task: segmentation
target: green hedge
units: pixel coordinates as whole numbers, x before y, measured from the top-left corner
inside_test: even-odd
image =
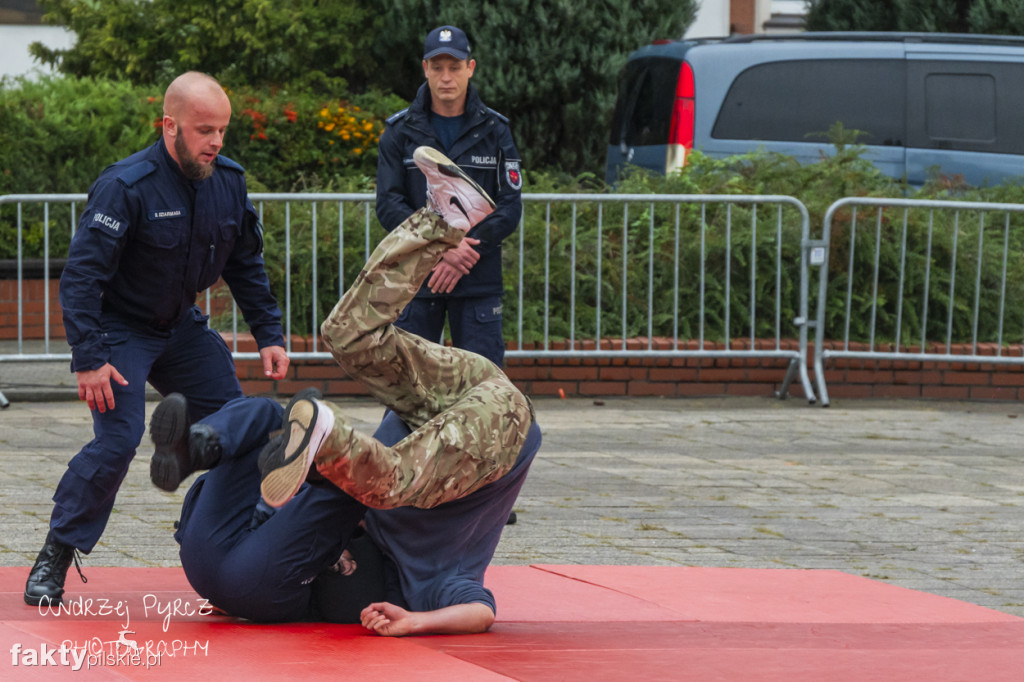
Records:
[[[0,90],[0,194],[85,193],[104,167],[157,141],[160,131],[163,91],[114,81],[66,77],[8,81]],[[354,182],[367,187],[375,175],[377,142],[387,116],[405,106],[403,99],[373,92],[351,97],[338,82],[333,92],[268,88],[226,89],[232,102],[232,119],[222,152],[245,166],[251,191],[330,190]],[[25,257],[43,256],[43,212],[26,206],[23,215],[24,230],[22,247]],[[0,259],[17,255],[14,208],[0,208]],[[51,229],[50,254],[67,252],[70,229]],[[70,223],[67,207],[54,206],[50,218],[57,226]]]
[[[524,339],[595,336],[599,298],[603,335],[647,335],[648,263],[654,262],[655,335],[671,334],[673,306],[680,305],[680,335],[694,337],[703,320],[706,339],[747,337],[752,314],[756,336],[775,336],[775,279],[761,274],[771,271],[779,245],[769,229],[749,234],[750,208],[733,207],[731,243],[743,245],[729,262],[730,328],[725,329],[725,237],[718,226],[707,231],[708,266],[703,319],[698,308],[699,241],[693,238],[700,218],[698,207],[683,207],[678,286],[672,208],[657,207],[654,241],[649,236],[650,217],[646,205],[631,206],[627,239],[608,226],[621,224],[621,217],[605,216],[600,293],[597,288],[596,205],[581,205],[576,220],[576,269],[569,273],[573,218],[569,206],[552,206],[552,251],[543,253],[546,208],[528,204],[525,216]],[[0,88],[0,194],[84,192],[103,167],[151,143],[158,135],[162,93],[115,82],[68,78],[46,78]],[[376,94],[349,97],[340,86],[334,93],[269,88],[229,90],[234,112],[224,153],[246,165],[252,191],[373,191],[376,144],[384,117],[404,104],[401,100]],[[860,148],[839,143],[836,155],[805,166],[786,156],[758,153],[714,161],[694,152],[682,173],[667,178],[638,172],[627,177],[615,191],[634,193],[777,194],[796,197],[809,208],[813,233],[819,233],[826,208],[845,196],[944,198],[1024,203],[1024,187],[1013,183],[990,188],[968,188],[955,178],[939,178],[915,191],[888,179],[860,157]],[[998,323],[998,297],[984,298],[977,322],[972,318],[977,279],[990,292],[1000,280],[1003,250],[1011,264],[1007,300],[1020,301],[1024,292],[1019,264],[1024,251],[1016,224],[1004,249],[1002,225],[988,225],[980,275],[975,261],[952,261],[953,244],[938,238],[932,246],[929,310],[923,308],[923,262],[913,263],[901,294],[897,288],[902,226],[889,217],[879,238],[882,270],[875,323],[876,339],[896,338],[896,317],[900,316],[900,338],[911,339],[925,314],[930,335],[944,336],[950,305],[954,311],[953,336],[958,339],[991,338]],[[318,236],[318,319],[322,320],[365,258],[364,212],[349,208],[345,218],[345,281],[338,282],[338,229],[323,229]],[[292,327],[305,334],[313,327],[311,280],[310,221],[296,208],[291,246],[293,294]],[[854,274],[852,339],[870,337],[875,233],[859,226]],[[849,212],[840,215],[831,256],[835,275],[829,289],[827,333],[834,338],[844,336],[848,249]],[[781,274],[782,336],[793,330],[799,271],[798,240],[787,234],[781,244],[786,267]],[[283,301],[285,268],[282,207],[268,204],[266,258],[273,286]],[[576,178],[528,171],[527,192],[607,192],[593,174]],[[513,291],[519,259],[517,234],[506,247],[506,334],[512,339],[520,315],[518,293]],[[43,211],[25,208],[22,252],[27,258],[44,255]],[[66,253],[70,233],[67,207],[51,206],[50,257]],[[17,251],[14,208],[0,207],[0,258],[11,258]],[[965,215],[957,259],[974,258],[964,245],[978,243],[976,220]],[[915,212],[909,220],[906,239],[912,254],[927,236],[927,226]],[[705,218],[713,227],[724,224],[723,207],[708,207]],[[324,205],[318,218],[320,225],[337,225],[339,219]],[[576,283],[575,326],[570,330],[570,284]],[[758,292],[750,301],[751,263],[756,265]],[[1009,337],[1024,335],[1011,315]],[[956,278],[953,300],[947,298],[955,264]],[[898,309],[899,300],[922,302]]]
[[[799,299],[800,223],[795,210],[784,209],[781,241],[776,231],[777,208],[760,206],[755,236],[749,206],[708,205],[705,209],[705,279],[703,295],[699,278],[701,207],[693,205],[680,206],[680,239],[676,256],[675,207],[655,204],[652,241],[650,202],[630,203],[628,229],[623,239],[621,206],[603,208],[599,254],[597,203],[579,202],[575,218],[570,204],[526,202],[523,229],[524,253],[519,253],[519,231],[505,242],[505,336],[518,341],[520,314],[524,342],[648,335],[648,299],[653,303],[653,335],[670,336],[677,325],[681,338],[697,338],[703,325],[704,339],[718,342],[727,336],[725,309],[727,269],[729,301],[728,338],[741,339],[753,336],[795,338]],[[616,191],[643,194],[777,194],[797,197],[809,210],[812,235],[820,235],[825,211],[833,201],[848,196],[939,198],[1024,203],[1024,187],[1012,184],[980,190],[959,186],[955,179],[939,177],[915,193],[876,172],[855,147],[844,147],[834,156],[804,167],[788,156],[758,153],[717,161],[695,152],[683,172],[668,178],[638,172],[626,178]],[[901,296],[898,277],[902,238],[901,214],[890,211],[877,235],[873,213],[863,210],[858,219],[852,292],[851,340],[867,340],[871,335],[876,238],[881,275],[874,326],[876,342],[895,340],[898,315],[902,342],[917,342],[922,314],[928,314],[927,337],[945,339],[952,268],[951,213],[935,214],[927,311],[923,311],[925,261],[919,256],[910,257]],[[316,321],[322,321],[358,271],[367,254],[364,229],[367,206],[346,205],[340,238],[336,206],[318,205]],[[290,264],[293,332],[306,334],[313,330],[311,224],[308,205],[291,206]],[[977,266],[977,216],[961,215],[952,320],[953,341],[968,341],[976,334],[973,312]],[[840,212],[835,223],[825,331],[830,338],[844,338],[851,211]],[[286,267],[282,205],[266,204],[268,233],[266,257],[273,287],[284,301]],[[987,223],[980,278],[983,292],[997,291],[1001,275],[1004,226],[1001,219]],[[526,177],[529,193],[602,193],[607,189],[591,175],[574,179],[534,172]],[[998,323],[998,297],[983,294],[977,324],[978,338],[994,339]],[[911,212],[906,240],[908,253],[925,253],[927,214]],[[1007,301],[1024,300],[1024,270],[1010,268]],[[1024,230],[1011,230],[1006,252],[1011,265],[1024,256]],[[1024,320],[1011,308],[1006,338],[1024,338]],[[371,206],[370,247],[385,234],[373,220]],[[339,282],[338,239],[344,239],[343,276]],[[517,280],[521,260],[523,264],[522,312]],[[337,190],[367,190],[354,182]],[[726,211],[731,216],[731,233],[725,235]],[[776,259],[781,252],[782,267],[776,278]],[[777,292],[782,310],[774,308]],[[810,293],[816,299],[816,279]]]
[[[701,211],[694,205],[680,207],[681,238],[676,255],[674,206],[655,205],[653,243],[650,234],[650,203],[630,205],[627,239],[622,240],[622,215],[605,213],[601,271],[601,336],[647,336],[648,297],[653,301],[653,335],[670,336],[674,330],[673,309],[678,305],[680,337],[696,338],[703,322],[705,340],[775,337],[794,338],[798,329],[791,323],[798,314],[800,246],[797,215],[785,209],[781,244],[775,231],[776,209],[759,208],[755,236],[750,206],[708,205],[704,211],[706,268],[703,316],[700,305]],[[932,215],[930,248],[928,212],[908,211],[905,237],[902,211],[887,210],[878,229],[875,210],[861,209],[857,221],[855,258],[850,272],[851,210],[841,211],[834,220],[824,333],[829,338],[884,342],[918,343],[923,316],[927,316],[926,339],[945,339],[948,329],[953,342],[996,339],[1000,322],[1000,292],[1004,252],[1008,265],[1005,302],[1024,301],[1024,271],[1016,266],[1024,255],[1024,216],[1013,217],[1007,231],[1004,213],[987,215],[983,235],[979,235],[979,215],[965,211],[958,217],[943,210]],[[759,152],[718,161],[694,152],[682,172],[667,178],[639,172],[627,177],[616,190],[623,193],[787,195],[799,200],[809,209],[811,237],[820,237],[826,210],[836,199],[852,196],[1024,203],[1024,186],[1016,182],[989,188],[969,188],[958,179],[936,175],[928,185],[914,191],[884,176],[860,156],[862,148],[841,145],[835,155],[805,166],[790,157]],[[550,338],[592,338],[596,335],[597,267],[596,206],[582,204],[576,217],[575,326],[569,329],[572,275],[569,271],[572,217],[569,206],[551,208],[551,252],[543,253],[545,207],[527,208],[524,265],[524,341],[541,340],[546,304]],[[1007,304],[1003,339],[1010,341],[1024,339],[1024,310]],[[518,305],[515,283],[506,279],[506,336],[514,334]],[[517,272],[520,256],[515,247],[506,249],[506,273]],[[726,260],[726,211],[731,213],[731,259]],[[872,316],[876,257],[879,266],[878,305]],[[817,270],[812,270],[811,314],[817,299]],[[535,182],[529,191],[584,189],[553,185],[539,188]],[[907,255],[906,275],[901,285],[899,276],[902,253]],[[776,285],[775,262],[781,249],[781,282]],[[727,270],[730,308],[726,329],[725,304]],[[847,297],[851,308],[849,331],[846,327]],[[776,293],[782,302],[781,315],[775,308]],[[976,295],[980,303],[977,318],[973,315]],[[622,252],[628,253],[627,267],[622,267]]]
[[[34,82],[20,79],[0,88],[0,194],[85,192],[104,167],[154,142],[159,137],[163,92],[151,87],[136,87],[122,82],[69,77],[47,78]],[[326,186],[340,178],[356,174],[375,175],[376,146],[385,118],[407,104],[399,98],[374,92],[350,96],[341,81],[334,81],[334,89],[225,88],[234,107],[223,153],[245,165],[249,184],[257,190],[288,191],[299,185]]]

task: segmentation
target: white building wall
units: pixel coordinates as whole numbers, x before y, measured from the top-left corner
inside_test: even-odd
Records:
[[[684,38],[723,37],[730,36],[730,0],[699,0],[696,19],[685,34]]]
[[[54,49],[65,49],[74,43],[75,34],[62,27],[30,25],[0,25],[0,77],[28,75],[35,73],[50,73],[52,69],[45,69],[33,60],[29,52],[29,45],[34,42],[40,42]]]
[[[730,35],[730,10],[731,0],[698,0],[698,9],[696,19],[685,34],[684,38],[721,37],[726,37]],[[806,0],[755,0],[755,24],[760,27],[773,15],[783,14],[788,15],[802,15],[806,13]],[[758,28],[757,32],[763,32],[763,28]]]
[[[804,15],[807,11],[807,4],[806,0],[771,0],[771,14],[781,14]]]

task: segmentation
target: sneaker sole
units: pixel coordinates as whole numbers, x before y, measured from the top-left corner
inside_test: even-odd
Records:
[[[433,164],[441,174],[461,179],[473,187],[487,202],[492,209],[496,207],[495,203],[486,191],[457,165],[441,152],[431,147],[421,146],[414,151],[414,161],[421,171],[425,172],[422,163],[427,162]]]
[[[281,466],[266,474],[261,483],[261,495],[268,505],[275,508],[281,507],[293,497],[306,479],[316,453],[332,429],[334,418],[330,408],[321,407],[311,399],[293,400],[286,410],[284,417],[288,430],[288,439],[285,445],[285,461]]]
[[[168,447],[174,443],[187,437],[188,427],[187,406],[183,397],[178,394],[170,394],[159,403],[155,409],[150,422],[150,433],[152,441],[157,449],[151,459],[150,468],[150,477],[153,484],[164,491],[173,492],[178,488],[183,478],[181,474],[181,464],[176,453]]]

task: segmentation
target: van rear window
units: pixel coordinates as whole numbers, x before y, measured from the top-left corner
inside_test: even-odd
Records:
[[[926,128],[928,136],[934,140],[961,141],[972,141],[982,143],[992,143],[995,139],[995,124],[996,102],[994,78],[988,74],[940,74],[929,74],[925,81],[926,104]]]
[[[909,64],[910,85],[908,116],[909,134],[908,147],[995,153],[1024,154],[1024,63],[1017,62],[955,61],[920,60]]]
[[[728,139],[806,142],[827,141],[827,130],[837,122],[842,122],[845,128],[859,130],[865,133],[857,142],[872,145],[900,145],[904,143],[905,99],[905,69],[902,60],[847,60],[797,60],[766,63],[751,67],[736,77],[724,101],[712,131],[712,138]]]
[[[652,58],[629,61],[620,78],[619,95],[613,119],[610,140],[611,145],[619,145],[624,141],[627,146],[663,145],[667,143],[670,129],[670,122],[681,63],[678,59]]]

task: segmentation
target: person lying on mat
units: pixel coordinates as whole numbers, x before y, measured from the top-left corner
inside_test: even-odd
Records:
[[[197,593],[230,615],[262,622],[315,621],[362,624],[382,635],[442,633],[466,634],[488,630],[496,612],[495,596],[483,585],[484,573],[540,443],[540,431],[535,426],[510,473],[464,497],[427,510],[411,507],[370,511],[335,486],[323,480],[306,482],[291,502],[276,511],[260,500],[258,459],[272,432],[281,428],[282,407],[272,399],[259,397],[237,399],[190,427],[184,398],[174,393],[159,403],[152,417],[151,434],[158,449],[175,453],[185,465],[184,476],[198,469],[213,467],[198,477],[185,496],[175,534],[185,575]],[[411,431],[394,413],[387,414],[374,436],[386,445],[396,444]],[[347,548],[357,568],[340,558]]]
[[[484,573],[542,439],[529,402],[493,363],[475,354],[435,344],[392,327],[392,322],[436,264],[486,212],[477,187],[438,152],[417,150],[415,160],[427,176],[430,210],[421,209],[380,243],[352,288],[343,297],[321,329],[337,361],[390,409],[372,438],[352,430],[339,409],[308,389],[295,396],[285,410],[266,398],[240,398],[195,425],[187,425],[187,409],[181,396],[169,396],[155,410],[150,430],[157,450],[172,451],[180,462],[180,480],[199,468],[213,468],[195,482],[185,499],[177,533],[184,571],[195,591],[229,614],[261,621],[326,620],[341,622],[360,598],[359,623],[382,635],[483,632],[492,625],[497,610],[493,595],[483,584]],[[357,534],[365,510],[365,532],[384,552],[383,570],[367,570],[365,564],[375,564],[373,551]],[[338,559],[350,544],[357,570],[341,577],[353,564]],[[270,438],[283,422],[286,431]]]
[[[326,346],[344,371],[411,428],[413,432],[392,448],[350,427],[341,408],[314,398],[291,402],[284,418],[292,432],[261,458],[263,499],[274,508],[281,507],[297,492],[313,463],[323,476],[366,506],[379,509],[406,506],[429,508],[463,496],[505,475],[514,465],[535,419],[530,402],[493,362],[473,352],[437,344],[393,325],[435,267],[465,240],[472,227],[494,210],[493,201],[456,165],[435,149],[419,146],[412,157],[426,177],[428,208],[420,209],[380,241],[360,273],[320,328]]]

